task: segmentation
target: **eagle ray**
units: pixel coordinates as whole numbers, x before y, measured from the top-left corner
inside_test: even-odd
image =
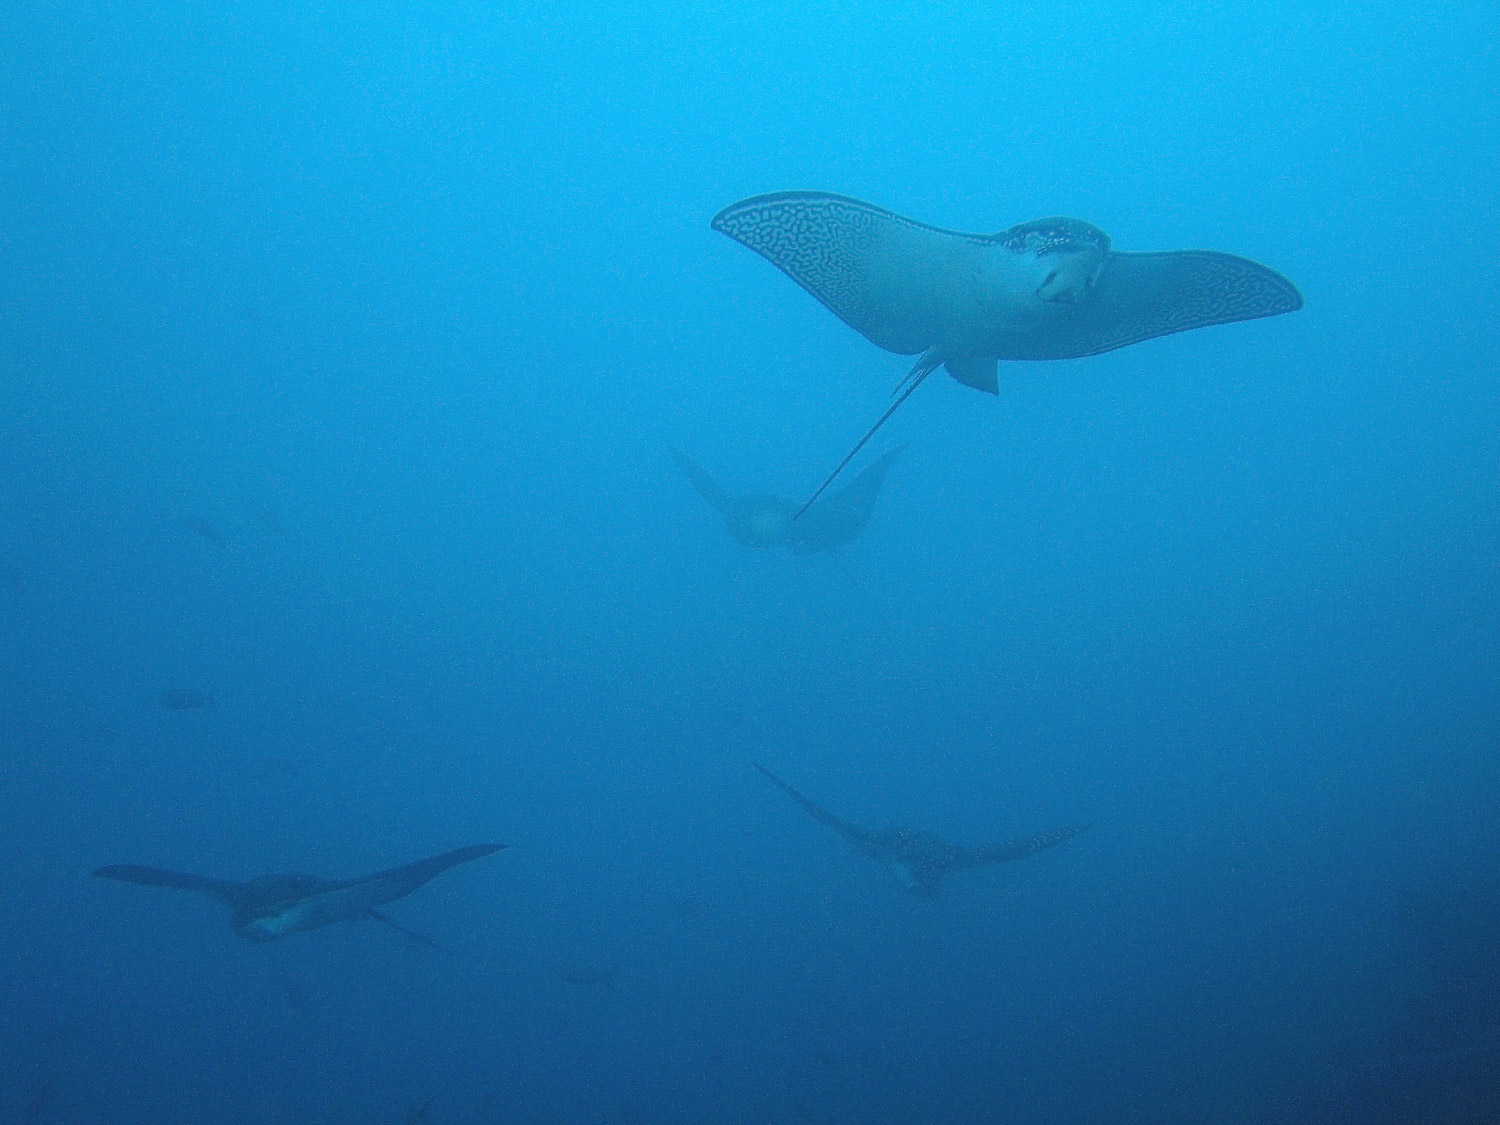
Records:
[[[864,202],[832,193],[793,191],[751,197],[726,207],[712,219],[712,227],[766,258],[857,332],[885,351],[920,357],[893,393],[896,399],[793,519],[803,514],[860,449],[939,365],[960,382],[987,393],[998,393],[998,360],[1059,360],[1095,355],[1159,336],[1210,326],[1283,314],[1302,308],[1302,297],[1291,281],[1268,267],[1237,255],[1200,250],[1129,254],[1113,250],[1107,233],[1082,220],[1058,217],[1029,221],[992,235],[953,231],[916,221]]]

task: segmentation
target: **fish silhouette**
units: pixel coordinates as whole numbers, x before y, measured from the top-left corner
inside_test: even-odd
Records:
[[[914,895],[929,897],[938,893],[946,877],[955,872],[1025,858],[1064,842],[1085,830],[1087,826],[1063,827],[991,845],[971,846],[953,844],[923,830],[899,827],[878,831],[852,824],[816,804],[763,766],[752,763],[755,768],[802,807],[814,819],[830,827],[850,841],[863,853],[884,864],[897,866],[906,874],[908,890]]]
[[[219,899],[231,908],[230,926],[235,934],[250,941],[265,942],[293,933],[319,928],[343,921],[375,919],[426,945],[436,947],[436,943],[409,930],[380,913],[376,908],[406,897],[449,868],[505,849],[505,844],[480,844],[452,851],[366,876],[339,881],[301,874],[267,874],[240,883],[139,865],[109,865],[93,871],[94,876],[118,881],[194,891]]]
[[[172,688],[164,691],[158,696],[157,703],[162,709],[181,711],[201,709],[218,709],[213,695],[195,689],[185,688]]]

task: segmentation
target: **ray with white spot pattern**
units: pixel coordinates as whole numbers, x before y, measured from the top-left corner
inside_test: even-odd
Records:
[[[1289,313],[1303,306],[1297,287],[1279,273],[1252,260],[1216,251],[1190,250],[1155,253],[1124,253],[1112,250],[1108,234],[1086,222],[1068,217],[1033,220],[992,235],[958,232],[921,223],[854,199],[822,192],[784,192],[749,198],[725,208],[711,221],[714,228],[763,256],[871,342],[893,353],[918,356],[890,407],[798,513],[799,517],[921,382],[941,365],[962,384],[998,394],[997,361],[1066,359],[1094,355],[1174,332]]]

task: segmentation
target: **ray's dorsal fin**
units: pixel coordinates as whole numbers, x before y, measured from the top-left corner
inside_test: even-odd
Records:
[[[975,389],[994,395],[999,394],[998,373],[998,361],[994,357],[984,358],[948,359],[944,365],[951,376],[960,383]]]

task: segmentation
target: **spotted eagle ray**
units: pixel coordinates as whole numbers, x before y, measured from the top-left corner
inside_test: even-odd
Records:
[[[375,919],[422,943],[436,947],[436,943],[399,925],[375,908],[406,897],[449,868],[505,849],[505,844],[480,844],[451,851],[381,872],[348,880],[332,880],[300,874],[269,874],[240,883],[138,865],[108,865],[93,871],[94,876],[132,883],[194,891],[217,898],[230,906],[232,932],[250,941],[266,942],[292,933],[319,928],[339,922]]]
[[[786,546],[795,554],[834,553],[859,537],[871,518],[888,470],[904,450],[904,445],[889,450],[805,519],[795,520],[796,503],[781,497],[765,495],[731,497],[704,468],[681,451],[671,450],[674,460],[701,497],[719,512],[731,537],[744,546],[759,548]]]
[[[818,805],[764,767],[751,763],[756,769],[799,804],[814,819],[829,826],[854,844],[858,850],[884,864],[900,867],[907,875],[907,889],[914,895],[930,897],[938,893],[945,878],[954,872],[1025,858],[1061,843],[1084,831],[1087,826],[1070,826],[990,845],[970,846],[953,844],[920,829],[895,827],[882,831],[867,829],[846,821]]]
[[[1296,287],[1279,273],[1249,259],[1214,251],[1123,253],[1112,250],[1107,233],[1082,220],[1060,217],[1030,221],[993,235],[953,231],[918,222],[855,199],[827,193],[798,191],[759,195],[728,206],[713,218],[712,227],[759,253],[872,343],[894,353],[919,357],[893,393],[896,399],[793,518],[799,517],[926,377],[941,366],[963,385],[998,394],[998,360],[1051,360],[1095,355],[1166,334],[1295,311],[1304,303]]]

